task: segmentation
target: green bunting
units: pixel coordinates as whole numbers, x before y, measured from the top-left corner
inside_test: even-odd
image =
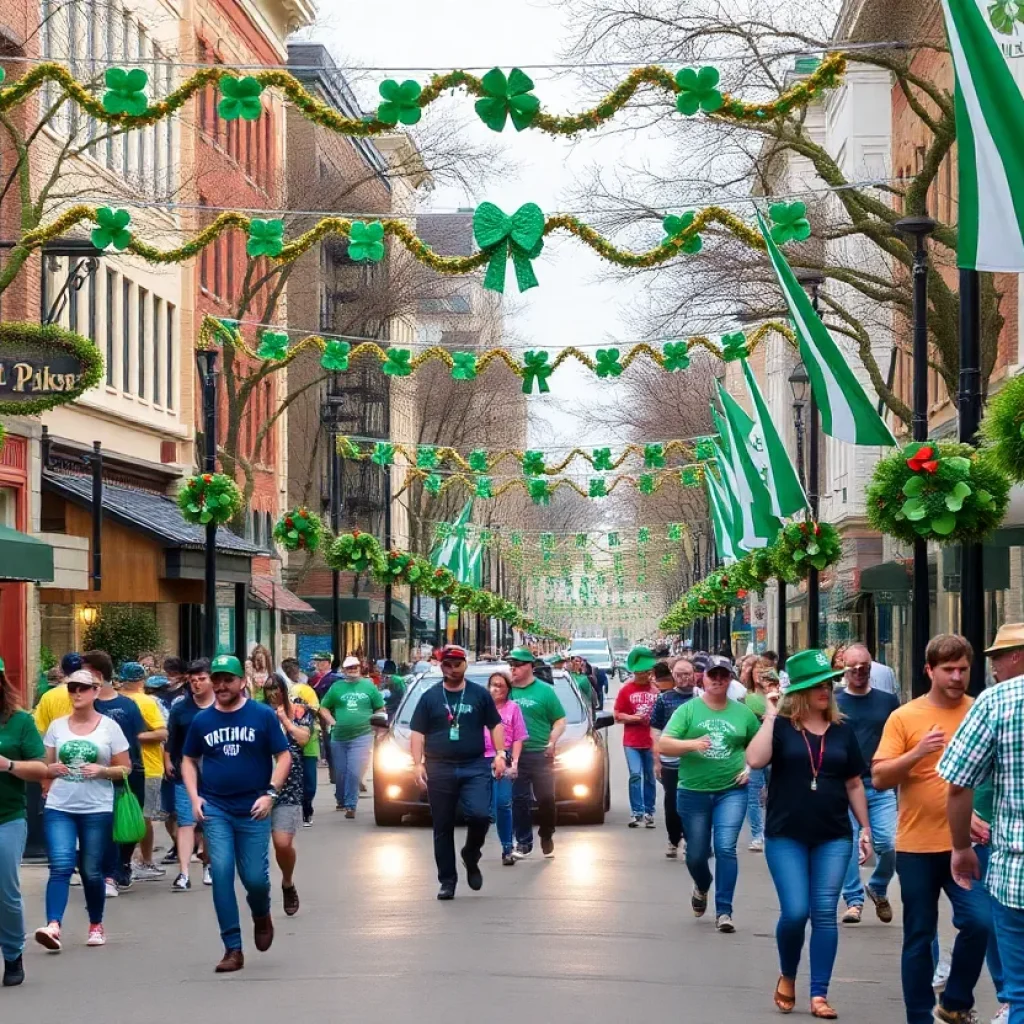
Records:
[[[385,256],[384,233],[384,226],[380,221],[366,222],[355,221],[351,224],[348,249],[348,256],[355,262],[381,262]]]

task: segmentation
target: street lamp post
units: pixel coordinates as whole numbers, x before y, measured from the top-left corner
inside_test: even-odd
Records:
[[[204,432],[204,470],[207,474],[216,472],[217,427],[217,348],[209,347],[196,351],[197,367],[201,378]],[[216,601],[217,585],[216,542],[217,524],[212,521],[206,524],[205,553],[205,599],[203,641],[203,655],[210,658],[215,657],[217,644],[217,614]]]
[[[810,380],[803,362],[797,362],[788,379],[793,396],[793,406],[796,447],[796,465],[799,481],[802,488],[806,488],[804,460],[804,428],[803,411],[810,393]],[[779,600],[778,613],[780,617],[779,640],[779,649],[780,666],[784,665],[786,654],[786,633],[787,619],[786,586],[785,581],[780,577],[778,581],[779,589]]]
[[[329,446],[328,461],[329,512],[332,536],[337,537],[340,532],[342,496],[342,474],[341,457],[337,448],[337,426],[344,400],[337,387],[337,374],[332,374],[327,387],[327,392],[321,414],[322,420],[326,428]],[[342,650],[340,611],[340,572],[332,568],[331,634],[332,638],[332,668],[338,670],[341,664]]]

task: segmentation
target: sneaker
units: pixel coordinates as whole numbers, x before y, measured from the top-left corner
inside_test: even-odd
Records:
[[[62,947],[60,935],[60,926],[55,923],[51,923],[46,926],[37,929],[34,934],[35,941],[51,952],[59,953]]]
[[[513,857],[517,860],[525,859],[531,856],[533,848],[532,844],[528,846],[522,845],[517,846],[513,851]]]
[[[502,866],[514,866],[516,862],[516,858],[512,852],[507,852],[502,854]]]
[[[134,882],[133,878],[130,874],[128,877],[116,879],[114,883],[117,889],[118,893],[130,891],[132,889]]]
[[[296,887],[292,886],[282,886],[284,912],[288,916],[294,916],[298,911],[300,907],[300,902]]]
[[[764,853],[764,841],[756,839],[749,844],[748,849],[750,852],[759,853]]]
[[[629,828],[637,828],[641,825],[642,820],[641,816],[637,815],[632,815],[627,824]]]
[[[16,959],[4,961],[4,971],[2,983],[3,987],[13,987],[20,986],[24,981],[25,975],[23,961],[23,957],[19,955]]]
[[[177,852],[176,848],[173,844],[170,849],[161,860],[161,864],[166,865],[177,864]]]
[[[1008,1024],[1010,1007],[1009,1004],[1003,1004],[995,1017],[991,1020],[990,1024]]]
[[[665,856],[670,859],[678,859],[679,851],[678,845],[673,843],[670,841],[667,845]]]
[[[106,944],[106,939],[103,924],[92,924],[89,928],[86,945],[92,947],[102,946]]]
[[[118,897],[119,893],[118,887],[112,879],[105,879],[105,896],[109,899]]]
[[[241,949],[226,949],[222,958],[215,968],[215,973],[232,973],[244,969],[244,956]]]
[[[646,828],[651,829],[657,828],[655,823],[654,814],[644,815],[644,824]]]
[[[470,863],[466,858],[465,851],[462,851],[461,858],[466,871],[467,883],[472,891],[478,891],[482,888],[483,882],[483,877],[478,863]]]
[[[313,825],[313,821],[311,816],[309,817],[304,817],[302,823],[304,828],[311,828]]]
[[[203,876],[202,881],[205,886],[212,886],[213,884],[211,870],[208,864],[203,867]]]
[[[872,890],[870,886],[866,886],[865,891],[867,896],[873,903],[878,919],[883,923],[891,923],[893,919],[893,912],[892,907],[887,898],[876,893]]]
[[[70,886],[79,887],[82,885],[81,878],[80,874],[77,868],[74,869],[69,882]]]
[[[932,988],[937,994],[944,991],[951,969],[950,960],[940,957],[940,961],[935,970],[932,981]]]
[[[980,1019],[974,1009],[966,1010],[949,1010],[943,1007],[941,1001],[935,1008],[933,1012],[934,1020],[946,1024],[981,1024]]]
[[[845,912],[841,920],[843,924],[857,924],[861,923],[863,909],[861,905],[851,905]]]
[[[731,915],[723,914],[716,917],[716,929],[720,932],[730,934],[736,931]]]
[[[699,918],[704,916],[707,908],[708,900],[708,894],[699,890],[695,885],[691,895],[691,907],[695,916]]]
[[[547,859],[552,859],[554,856],[554,843],[552,837],[543,837],[540,841],[541,848],[543,856]]]
[[[354,808],[349,808],[345,810],[344,815],[345,818],[350,820],[356,818],[356,812]]]
[[[189,891],[191,888],[191,883],[189,877],[183,873],[179,873],[172,884],[172,891],[179,892]]]
[[[132,879],[135,881],[155,881],[163,878],[166,874],[166,869],[158,866],[152,863],[140,863],[133,868],[132,873]]]

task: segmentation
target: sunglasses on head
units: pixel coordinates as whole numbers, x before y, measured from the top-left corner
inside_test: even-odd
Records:
[[[72,694],[79,693],[83,693],[96,688],[93,684],[76,682],[72,683],[67,683],[67,691]]]

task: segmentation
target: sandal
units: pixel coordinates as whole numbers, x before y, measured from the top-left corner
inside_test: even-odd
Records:
[[[796,1001],[795,996],[795,980],[780,976],[773,996],[773,1000],[777,1008],[781,1013],[786,1014],[792,1013],[795,1008]],[[782,992],[782,985],[784,981],[790,981],[793,986],[793,992],[788,995]]]
[[[826,997],[813,997],[811,1000],[811,1016],[823,1019],[838,1019],[839,1015],[828,1003]]]

